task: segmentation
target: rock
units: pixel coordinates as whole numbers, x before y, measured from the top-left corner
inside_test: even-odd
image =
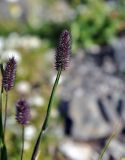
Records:
[[[112,44],[115,50],[115,54],[117,65],[118,63],[118,68],[120,72],[124,72],[125,70],[125,36],[120,38],[119,38],[115,40],[114,40]]]
[[[124,106],[125,108],[125,102],[124,104],[125,96],[125,85],[123,80],[119,77],[112,74],[107,73],[101,68],[97,66],[91,61],[89,61],[85,58],[80,58],[80,60],[77,56],[73,61],[72,67],[66,79],[63,84],[61,98],[64,100],[69,102],[67,114],[72,121],[71,135],[76,139],[82,140],[86,140],[95,139],[101,138],[111,134],[114,128],[117,126],[117,132],[120,132],[123,125],[123,114],[121,114],[125,112]]]
[[[59,147],[59,150],[68,158],[66,159],[75,160],[90,160],[95,153],[95,152],[90,145],[86,144],[83,143],[83,144],[78,143],[73,141],[69,139],[67,139],[62,142],[61,143]]]
[[[125,156],[125,150],[124,152],[125,144],[123,143],[122,143],[117,139],[113,139],[110,144],[109,147],[108,151],[110,154],[111,155],[117,160],[120,159],[120,158]],[[117,145],[117,150],[116,148]]]

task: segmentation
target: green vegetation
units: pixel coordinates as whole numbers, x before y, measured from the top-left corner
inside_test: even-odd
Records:
[[[0,18],[0,37],[7,39],[11,37],[11,33],[17,33],[19,37],[30,35],[40,38],[41,43],[39,47],[35,48],[27,48],[27,41],[24,47],[18,47],[14,48],[14,49],[20,53],[22,61],[18,64],[18,68],[16,80],[15,88],[11,94],[9,100],[8,117],[9,115],[10,120],[15,119],[14,115],[15,111],[14,106],[17,99],[24,94],[25,97],[28,98],[35,97],[37,92],[44,100],[44,102],[41,107],[40,107],[35,104],[31,106],[33,117],[31,121],[30,125],[33,124],[33,128],[35,126],[36,131],[40,128],[41,121],[44,120],[45,115],[48,103],[48,99],[50,95],[50,91],[52,88],[52,80],[54,73],[52,73],[53,63],[51,60],[54,52],[49,49],[55,48],[55,45],[60,32],[65,28],[70,29],[72,36],[72,47],[74,54],[80,48],[88,48],[95,44],[101,45],[105,43],[110,43],[111,40],[118,35],[119,32],[125,31],[125,0],[120,0],[115,4],[111,5],[107,3],[103,0],[67,0],[67,4],[73,12],[69,20],[65,19],[61,22],[53,21],[48,18],[43,18],[35,17],[39,21],[38,25],[31,23],[32,19],[28,13],[26,19],[22,20],[14,18],[10,19],[4,19]],[[19,132],[18,131],[19,127],[14,121],[10,122],[12,126],[7,132],[7,139],[8,143],[7,147],[9,156],[11,160],[15,160],[19,159],[19,154],[21,144],[21,140],[18,136]],[[40,146],[41,147],[40,156],[45,160],[51,160],[52,158],[51,146],[55,148],[58,141],[58,137],[55,137],[52,130],[50,124],[50,135],[47,135],[43,142]],[[33,137],[32,140],[29,140],[25,152],[24,156],[24,160],[31,156],[33,148],[33,144],[35,144],[35,137]],[[25,93],[21,93],[18,88],[18,84],[23,81],[28,82],[29,87],[30,89]],[[0,56],[6,50],[11,50],[13,47],[10,49],[6,44],[3,49],[0,50]],[[59,118],[57,114],[52,120],[52,124],[57,125],[58,123],[56,120]],[[57,106],[58,100],[58,96],[53,104],[53,110],[55,111]],[[49,0],[47,5],[51,5],[55,10],[53,2],[58,3],[54,0]],[[44,2],[40,0],[41,5],[42,6]],[[0,134],[2,134],[2,130],[0,129]],[[2,144],[0,138],[0,146]],[[59,14],[60,10],[56,13]],[[49,52],[53,52],[50,55]],[[37,132],[34,133],[38,135]],[[10,142],[9,140],[13,140]]]

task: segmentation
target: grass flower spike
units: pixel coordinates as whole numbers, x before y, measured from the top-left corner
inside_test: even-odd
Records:
[[[38,136],[33,152],[31,160],[36,160],[37,155],[40,144],[42,138],[46,132],[45,132],[48,126],[49,121],[50,117],[51,110],[53,98],[54,98],[55,92],[58,85],[59,80],[61,75],[62,70],[66,70],[69,66],[71,51],[71,37],[69,31],[65,30],[61,33],[59,40],[55,55],[55,67],[58,72],[57,73],[56,79],[54,84],[53,87],[49,101],[46,114],[44,121],[42,125],[41,130]]]
[[[5,69],[3,69],[3,74],[2,72],[3,76],[2,81],[2,86],[6,93],[6,97],[5,108],[4,125],[4,136],[5,138],[6,126],[7,114],[7,110],[8,96],[8,91],[9,91],[13,88],[16,74],[16,68],[17,66],[16,61],[14,57],[11,58],[10,57],[6,64]]]
[[[25,125],[27,125],[29,123],[30,117],[30,108],[26,100],[22,99],[21,99],[17,102],[16,107],[16,119],[19,124],[22,125],[22,145],[21,156],[21,160],[23,160],[24,145],[24,139]]]
[[[13,57],[9,59],[4,70],[3,75],[3,79],[2,84],[3,82],[3,87],[5,90],[7,92],[11,90],[13,88],[15,79],[16,71],[16,65],[17,67],[16,62],[14,57]]]
[[[19,124],[23,125],[27,125],[29,123],[30,117],[30,109],[28,103],[25,101],[27,100],[21,99],[17,102],[16,107],[16,119]]]
[[[2,82],[1,93],[1,112],[2,110],[2,96],[4,89],[5,91],[6,96],[5,101],[5,108],[4,121],[2,126],[2,118],[1,121],[1,132],[3,132],[2,134],[2,138],[3,146],[1,151],[2,153],[2,158],[6,160],[7,160],[7,153],[5,141],[6,125],[7,117],[7,113],[8,97],[8,91],[9,91],[13,88],[15,79],[16,71],[16,65],[17,67],[16,61],[14,57],[11,58],[10,57],[6,64],[5,68],[3,68],[3,64],[2,63],[0,67],[1,67]],[[2,111],[1,113],[1,118],[2,116]]]
[[[71,53],[71,36],[69,31],[65,30],[61,33],[60,37],[57,49],[56,48],[55,61],[55,67],[58,72],[59,69],[66,70],[69,66],[70,59]]]

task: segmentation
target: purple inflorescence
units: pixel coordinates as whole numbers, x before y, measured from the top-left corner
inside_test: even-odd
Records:
[[[17,65],[14,57],[13,57],[9,59],[5,67],[5,69],[3,73],[3,82],[2,80],[3,87],[5,90],[7,92],[13,88],[15,79],[16,71],[16,67]]]
[[[16,107],[16,119],[19,124],[23,125],[27,125],[29,123],[30,117],[30,108],[26,100],[22,99],[21,99],[17,102]]]
[[[64,70],[68,68],[69,66],[70,59],[71,53],[71,36],[69,31],[65,30],[61,33],[58,46],[56,50],[55,59],[55,67],[57,71],[60,69]]]

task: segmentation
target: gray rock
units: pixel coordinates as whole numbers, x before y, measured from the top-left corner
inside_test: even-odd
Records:
[[[125,100],[125,86],[124,82],[120,77],[112,75],[113,74],[107,74],[103,69],[96,66],[93,62],[89,61],[84,58],[83,59],[78,57],[77,56],[72,62],[72,67],[70,71],[67,76],[66,80],[64,81],[63,85],[62,96],[61,94],[62,99],[67,100],[70,102],[69,109],[69,113],[68,113],[73,122],[72,131],[72,136],[77,139],[82,140],[96,139],[107,136],[108,135],[112,133],[113,129],[117,126],[117,132],[121,132],[120,131],[123,125],[123,120],[124,118],[122,116],[125,111],[125,110],[120,111],[125,107],[124,98]]]
[[[120,142],[118,139],[113,139],[115,140],[112,140],[109,146],[108,152],[109,151],[111,155],[113,155],[116,160],[120,159],[121,157],[125,157],[125,152],[124,147],[125,149],[125,144]],[[116,148],[117,145],[117,150]]]
[[[117,63],[118,63],[118,67],[120,72],[124,72],[125,70],[125,37],[120,37],[122,38],[119,38],[113,41],[112,44],[115,50],[115,55]]]
[[[81,144],[77,142],[75,142],[70,139],[66,139],[62,141],[59,146],[59,150],[68,158],[65,159],[76,160],[91,160],[92,158],[92,155],[96,155],[95,154],[95,152],[91,145],[85,144],[83,143]],[[96,156],[93,156],[94,157]]]

